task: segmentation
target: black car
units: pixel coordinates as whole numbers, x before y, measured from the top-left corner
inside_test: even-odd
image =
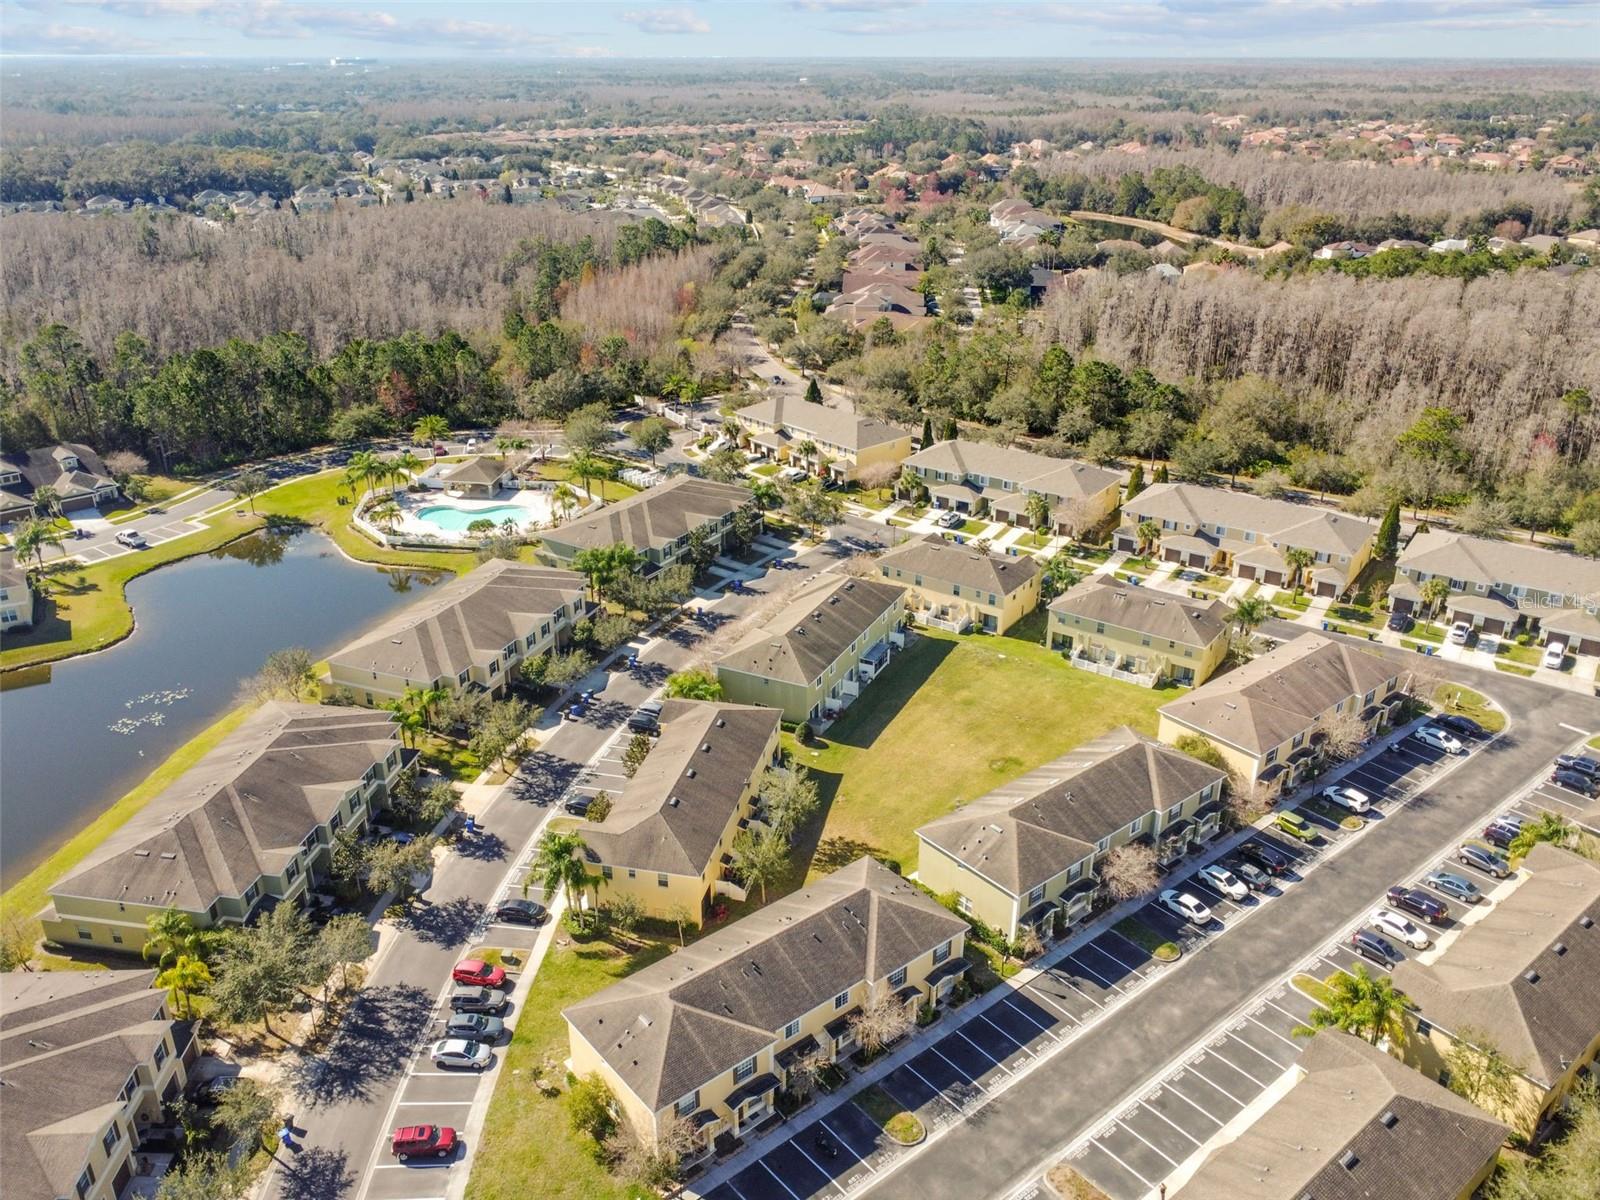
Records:
[[[214,1106],[219,1104],[226,1093],[239,1084],[242,1077],[238,1075],[219,1075],[208,1079],[191,1083],[186,1092],[190,1100],[202,1106]]]
[[[1505,825],[1491,823],[1483,829],[1482,836],[1483,840],[1500,849],[1508,849],[1517,836],[1518,831]]]
[[[511,898],[501,902],[493,910],[493,919],[497,921],[535,926],[543,923],[548,914],[544,906],[535,901],[523,898]]]
[[[1350,935],[1349,946],[1354,952],[1374,962],[1387,967],[1400,960],[1402,956],[1388,940],[1368,930],[1357,930]]]
[[[1401,633],[1409,632],[1414,624],[1413,618],[1407,614],[1401,613],[1393,613],[1386,623],[1386,628],[1390,631]]]
[[[1442,924],[1449,919],[1449,909],[1444,903],[1417,889],[1399,886],[1389,888],[1385,899],[1391,907],[1421,918],[1431,924]]]
[[[1549,778],[1549,782],[1566,789],[1587,796],[1593,795],[1596,789],[1596,780],[1589,776],[1578,771],[1566,769],[1556,769]]]
[[[593,796],[576,796],[564,802],[563,808],[568,814],[580,817],[585,817],[594,800]]]
[[[662,701],[647,701],[630,716],[627,722],[628,729],[633,732],[656,733],[660,732],[660,716],[663,706]]]
[[[1251,840],[1241,845],[1238,851],[1238,856],[1273,876],[1279,876],[1287,873],[1291,865],[1288,856],[1256,840]]]
[[[450,1006],[453,1013],[478,1013],[488,1015],[499,1015],[505,1011],[509,1002],[505,993],[497,989],[468,985],[457,985],[452,990],[450,997]]]
[[[1237,859],[1228,863],[1228,867],[1239,880],[1244,883],[1253,891],[1262,892],[1273,886],[1271,878],[1258,867],[1247,861]]]
[[[1554,765],[1557,770],[1575,771],[1595,779],[1600,779],[1600,761],[1583,755],[1569,755],[1565,754],[1556,757]]]
[[[1476,739],[1486,736],[1487,732],[1478,722],[1462,715],[1454,714],[1448,714],[1435,718],[1434,723],[1462,736]]]

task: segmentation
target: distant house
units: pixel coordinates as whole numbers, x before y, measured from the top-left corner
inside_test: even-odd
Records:
[[[1445,238],[1432,243],[1430,247],[1431,251],[1435,253],[1464,252],[1470,250],[1470,241],[1462,238]]]
[[[1014,524],[1032,524],[1028,511],[1030,495],[1042,495],[1051,508],[1047,529],[1062,534],[1081,534],[1100,524],[1117,508],[1123,479],[1121,473],[1071,459],[1054,458],[1030,451],[988,443],[949,440],[925,448],[905,461],[927,485],[934,506],[977,515],[985,512]]]
[[[1214,679],[1159,709],[1158,737],[1171,744],[1188,735],[1198,735],[1212,743],[1241,778],[1291,788],[1315,772],[1321,763],[1324,721],[1353,714],[1372,732],[1386,728],[1405,695],[1400,689],[1400,668],[1386,658],[1310,632]]]
[[[1566,239],[1570,244],[1588,251],[1600,250],[1600,228],[1592,228],[1573,233],[1568,235]]]
[[[842,482],[855,481],[862,468],[882,463],[897,464],[911,454],[912,444],[911,430],[851,412],[804,400],[775,395],[736,411],[733,417],[742,430],[741,441],[778,461],[800,461],[799,448],[809,441],[816,449],[815,459],[804,464],[809,468],[819,468],[825,460],[828,475]]]
[[[1226,658],[1232,609],[1219,599],[1197,600],[1091,576],[1050,602],[1046,641],[1050,649],[1061,652],[1076,667],[1150,686],[1166,683],[1193,687],[1205,682]]]
[[[742,641],[716,661],[715,668],[727,699],[735,703],[767,705],[781,710],[787,721],[814,721],[835,715],[851,704],[860,693],[888,664],[905,637],[900,630],[906,602],[905,589],[883,582],[840,575],[821,575],[800,585],[783,608],[749,632]]]
[[[1507,1129],[1458,1096],[1404,1065],[1384,1050],[1337,1030],[1323,1030],[1312,1038],[1292,1071],[1292,1081],[1263,1112],[1237,1133],[1222,1131],[1223,1139],[1173,1195],[1173,1200],[1311,1200],[1353,1200],[1382,1197],[1388,1200],[1470,1200],[1494,1170]]]
[[[119,485],[110,476],[98,455],[84,444],[63,443],[30,450],[0,454],[0,523],[9,523],[32,515],[35,510],[33,492],[47,487],[54,492],[60,511],[64,513],[79,511],[116,501],[120,495]]]
[[[1113,537],[1114,549],[1136,554],[1143,546],[1139,527],[1148,521],[1159,527],[1158,553],[1161,560],[1200,570],[1227,573],[1279,587],[1290,586],[1292,570],[1284,555],[1292,547],[1312,552],[1308,588],[1317,596],[1335,597],[1347,591],[1371,557],[1377,528],[1376,523],[1316,506],[1194,484],[1170,483],[1154,484],[1123,504],[1123,522]]]
[[[1532,235],[1521,240],[1521,245],[1541,254],[1547,254],[1563,242],[1562,238],[1550,235]]]
[[[990,633],[1003,633],[1038,607],[1042,575],[1034,557],[990,553],[933,535],[901,544],[876,558],[875,564],[882,580],[907,588],[907,609],[925,624],[958,632],[974,627]]]
[[[703,529],[720,551],[731,537],[734,514],[754,503],[749,489],[681,474],[663,484],[570,521],[542,534],[542,550],[558,564],[569,565],[580,551],[620,544],[633,548],[645,559],[647,572],[679,562],[687,550],[691,532]]]
[[[1172,863],[1195,844],[1218,833],[1224,771],[1122,726],[919,828],[918,881],[940,895],[954,894],[957,908],[1013,939],[1026,927],[1047,940],[1086,920],[1099,893],[1098,866],[1110,851],[1132,841],[1150,842],[1162,863]]]
[[[762,821],[757,792],[765,771],[780,762],[778,739],[781,714],[776,708],[668,699],[660,715],[660,734],[635,774],[616,789],[608,789],[612,807],[602,822],[584,820],[578,827],[589,872],[598,879],[602,897],[629,896],[638,901],[647,917],[670,922],[681,910],[696,927],[705,921],[717,897],[745,900],[747,891],[730,856],[738,832]]]
[[[26,569],[17,563],[14,552],[8,547],[0,548],[0,630],[28,628],[34,623],[34,594]]]

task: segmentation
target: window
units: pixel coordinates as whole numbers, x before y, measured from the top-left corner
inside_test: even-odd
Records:
[[[934,965],[938,965],[948,960],[951,956],[953,948],[953,941],[948,940],[934,949],[933,956],[933,961]]]
[[[76,1183],[76,1190],[79,1200],[84,1200],[94,1185],[95,1177],[92,1166],[86,1166]]]
[[[1171,822],[1177,820],[1182,810],[1182,804],[1181,802],[1170,807],[1167,811],[1165,820]]]
[[[850,1003],[850,992],[847,990],[836,995],[833,1002],[833,1006],[836,1011],[845,1007]]]
[[[784,1040],[791,1039],[799,1035],[801,1027],[801,1022],[798,1018],[788,1022],[784,1027],[782,1034]]]
[[[139,1085],[137,1072],[133,1072],[129,1077],[119,1095],[119,1099],[125,1103],[137,1092]]]
[[[1136,835],[1140,833],[1144,826],[1146,819],[1146,815],[1141,815],[1131,822],[1128,827],[1128,831],[1130,835]]]
[[[1109,849],[1111,839],[1110,836],[1097,840],[1096,847],[1097,852],[1104,853]]]
[[[958,911],[964,915],[970,915],[972,911],[972,904],[969,897],[963,894],[957,894],[956,901]]]
[[[601,870],[602,877],[607,880],[611,880],[613,877],[613,868],[609,865],[602,865]]]
[[[260,893],[259,883],[254,883],[244,893],[243,900],[246,906],[250,905],[259,897]]]
[[[1265,764],[1271,764],[1276,761],[1278,753],[1277,747],[1269,751],[1268,751],[1263,760]]]
[[[491,676],[497,675],[499,673],[500,665],[498,658],[497,658],[490,661],[488,671]]]
[[[658,887],[666,888],[669,884],[669,878],[667,873],[658,873],[657,878]]]
[[[734,1067],[733,1076],[735,1086],[749,1080],[756,1072],[756,1059],[753,1055]]]
[[[1305,736],[1303,732],[1294,736],[1291,743],[1291,748],[1299,748],[1303,742]]]
[[[458,673],[457,678],[458,684],[463,686],[467,684],[470,676],[470,667]]]
[[[1104,622],[1096,622],[1096,634],[1105,634],[1105,626]]]
[[[633,868],[628,868],[628,878],[631,880],[636,879],[637,875],[637,871]]]
[[[110,1127],[102,1138],[102,1145],[106,1154],[110,1155],[121,1140],[122,1134],[119,1122],[113,1121]]]
[[[92,931],[80,925],[77,929],[77,935],[80,940],[92,940]]]
[[[1031,889],[1028,894],[1027,903],[1031,906],[1038,904],[1043,900],[1045,891],[1045,885],[1041,884]]]
[[[888,985],[890,988],[897,989],[901,987],[906,983],[907,975],[907,968],[902,967],[891,974],[888,978]]]
[[[286,884],[293,884],[298,878],[301,872],[301,869],[297,861],[291,860],[285,869],[284,876]]]
[[[676,1114],[682,1118],[688,1118],[699,1108],[699,1091],[695,1090],[679,1099],[675,1105]]]
[[[113,929],[111,932],[111,941],[115,944],[123,944],[123,939],[122,934]]]
[[[154,1053],[154,1063],[158,1069],[163,1066],[168,1056],[167,1044],[164,1040],[156,1046]]]
[[[1215,796],[1217,788],[1217,784],[1213,783],[1205,788],[1200,794],[1202,802],[1208,802]]]
[[[335,833],[342,827],[343,823],[342,814],[336,812],[331,815],[328,825],[331,832]]]

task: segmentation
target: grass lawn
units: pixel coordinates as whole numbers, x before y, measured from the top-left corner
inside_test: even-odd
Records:
[[[1350,604],[1334,604],[1329,611],[1329,617],[1335,621],[1359,625],[1374,629],[1381,627],[1382,622],[1379,614],[1370,609]]]
[[[594,482],[600,482],[601,498],[608,502],[615,502],[637,494],[638,489],[616,480],[591,481],[591,488]],[[539,478],[554,481],[573,481],[573,475],[565,463],[553,462],[541,464],[537,472]],[[641,464],[636,463],[623,464],[636,467]]]
[[[766,463],[751,468],[752,473],[764,477],[771,477],[776,475],[781,468],[780,464],[774,463]]]
[[[463,745],[432,733],[422,733],[416,742],[423,764],[438,771],[457,782],[470,783],[477,779],[483,769],[476,756]]]
[[[822,746],[792,747],[796,761],[813,771],[823,798],[825,817],[811,871],[822,875],[868,852],[899,861],[908,872],[915,864],[916,827],[1123,723],[1153,734],[1157,708],[1181,693],[1177,690],[1151,690],[1075,670],[1033,638],[1038,623],[1022,622],[1007,636],[921,634],[825,735]]]
[[[1533,645],[1523,645],[1513,642],[1500,642],[1498,655],[1506,661],[1532,667],[1541,666],[1544,649]]]
[[[846,499],[862,506],[879,512],[893,502],[893,495],[885,488],[884,490],[868,490],[846,493]]]
[[[1590,739],[1587,744],[1587,748],[1600,750],[1600,734],[1595,737]]]
[[[1477,722],[1490,732],[1499,732],[1505,728],[1506,719],[1504,714],[1491,706],[1485,697],[1472,689],[1453,683],[1441,684],[1436,690],[1433,699],[1443,712],[1465,716]]]
[[[962,534],[975,536],[983,533],[993,523],[986,520],[974,520],[970,519],[963,522],[956,531]]]
[[[317,527],[334,541],[350,558],[379,565],[408,566],[462,573],[477,564],[470,551],[393,550],[374,544],[353,527],[355,505],[338,501],[349,498],[342,471],[330,471],[293,481],[258,497],[255,504],[259,511],[297,520]]]
[[[920,1140],[925,1131],[919,1119],[875,1083],[854,1096],[854,1102],[893,1139],[905,1144]]]
[[[1126,917],[1114,926],[1116,932],[1150,954],[1159,961],[1169,962],[1177,959],[1181,953],[1180,948],[1143,923],[1132,917]]]
[[[197,481],[187,481],[165,475],[150,475],[143,477],[146,481],[146,494],[136,505],[125,505],[121,508],[101,509],[102,513],[111,524],[119,525],[148,515],[148,506],[161,504],[181,494],[205,488],[207,484]]]
[[[531,983],[523,980],[524,995],[538,1000],[526,1004],[510,1045],[499,1052],[498,1078],[467,1186],[467,1200],[519,1200],[536,1196],[543,1200],[619,1200],[651,1194],[618,1181],[590,1155],[584,1136],[572,1132],[562,1098],[568,1041],[561,1010],[666,955],[666,943],[646,943],[640,951],[628,955],[607,942],[596,941],[552,946]]]
[[[0,895],[0,919],[30,919],[48,903],[47,889],[70,871],[165,788],[194,765],[242,722],[251,709],[243,706],[226,714],[179,748],[140,783],[66,841],[64,845]],[[75,961],[51,957],[43,960],[48,966],[79,966]]]
[[[1535,673],[1534,669],[1515,664],[1496,660],[1495,665],[1496,669],[1503,672],[1524,677],[1532,677]]]

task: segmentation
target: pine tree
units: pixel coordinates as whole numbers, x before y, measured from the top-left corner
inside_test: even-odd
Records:
[[[822,395],[818,382],[814,376],[808,382],[804,397],[807,402],[820,404],[822,401]]]
[[[922,428],[920,445],[922,449],[926,449],[933,444],[933,433],[931,417],[925,416]]]
[[[1395,561],[1398,551],[1399,517],[1399,501],[1395,500],[1387,509],[1380,523],[1376,539],[1376,553],[1380,560],[1391,562]]]
[[[1153,478],[1153,482],[1158,483],[1166,483],[1169,479],[1168,466],[1164,463],[1157,468]]]
[[[1126,489],[1125,498],[1131,500],[1143,490],[1145,485],[1142,464],[1135,463],[1131,469]]]
[[[957,423],[954,417],[947,417],[943,423],[940,440],[945,441],[953,441],[958,439],[958,428]]]

